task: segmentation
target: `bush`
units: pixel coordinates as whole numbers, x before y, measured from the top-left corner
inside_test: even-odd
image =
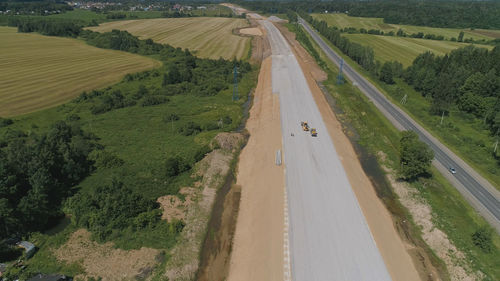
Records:
[[[70,122],[74,122],[79,120],[81,119],[79,115],[75,114],[71,114],[67,116],[66,120]]]
[[[169,101],[169,100],[167,97],[159,95],[147,95],[142,102],[142,106],[151,106],[156,105],[163,104]]]
[[[114,154],[104,150],[96,150],[91,153],[90,158],[95,162],[95,166],[98,168],[108,168],[119,167],[123,165],[124,164],[124,160],[123,160]]]
[[[174,177],[182,173],[191,169],[191,167],[185,160],[178,156],[174,156],[176,157],[171,157],[166,160],[165,169],[166,167],[166,176],[169,177]]]
[[[8,126],[14,123],[12,119],[5,118],[1,118],[0,116],[0,128]]]
[[[487,253],[491,252],[494,246],[492,242],[492,230],[486,227],[482,227],[472,234],[472,240],[474,245],[478,247],[483,251]]]
[[[204,145],[206,146],[202,146],[200,149],[199,148],[195,154],[194,158],[195,162],[198,162],[202,160],[206,155],[212,151],[212,150],[208,145]]]
[[[195,135],[201,132],[202,130],[199,124],[194,123],[196,122],[188,121],[183,127],[179,128],[179,132],[181,135],[188,136]]]
[[[141,194],[124,185],[119,181],[114,179],[110,185],[97,186],[94,190],[78,193],[68,201],[68,208],[73,217],[73,220],[77,226],[85,227],[92,231],[95,238],[101,241],[107,240],[114,231],[119,231],[127,228],[138,221],[145,221],[137,218],[140,216],[144,217],[143,213],[152,211],[157,208],[157,203],[151,199],[147,199]]]
[[[180,120],[180,117],[175,113],[170,113],[168,114],[163,117],[163,121],[165,122],[169,122],[176,121]]]

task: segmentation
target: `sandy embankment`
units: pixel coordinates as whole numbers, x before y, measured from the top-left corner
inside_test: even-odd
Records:
[[[278,95],[272,94],[271,79],[271,58],[267,57],[262,63],[257,87],[254,96],[254,101],[246,127],[251,135],[246,146],[241,153],[238,167],[237,184],[242,187],[242,191],[239,211],[228,278],[229,281],[245,280],[283,280],[283,265],[284,193],[284,173],[283,166],[276,166],[275,161],[276,150],[281,149],[282,143]]]

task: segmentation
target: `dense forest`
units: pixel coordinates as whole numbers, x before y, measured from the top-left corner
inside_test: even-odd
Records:
[[[447,113],[452,106],[457,106],[461,110],[484,120],[490,129],[492,134],[498,134],[500,130],[500,47],[496,47],[490,51],[472,46],[455,50],[444,56],[437,56],[429,52],[419,55],[405,72],[405,81],[425,96],[432,97],[431,111],[436,114]]]
[[[79,189],[77,185],[93,171],[123,166],[124,161],[113,154],[106,151],[97,137],[81,130],[79,125],[80,117],[74,114],[68,116],[67,120],[55,122],[48,132],[41,134],[26,133],[15,129],[15,123],[10,119],[0,119],[2,127],[7,130],[0,138],[0,240],[9,237],[26,237],[30,233],[47,229],[66,212],[72,215],[74,225],[89,229],[95,238],[101,241],[107,241],[125,233],[138,237],[135,233],[146,233],[165,247],[171,246],[184,224],[180,221],[167,222],[160,219],[161,215],[155,199],[135,191],[129,183],[114,179],[110,182],[105,182],[90,189]],[[233,82],[233,67],[238,66],[238,80],[251,70],[250,64],[242,61],[199,59],[186,50],[156,43],[151,40],[141,40],[125,31],[115,30],[107,33],[98,33],[90,31],[82,31],[79,38],[96,47],[119,50],[146,55],[154,55],[164,63],[161,68],[125,76],[119,91],[111,87],[82,94],[72,102],[96,115],[126,107],[137,106],[142,107],[168,103],[174,95],[192,95],[200,98],[211,97],[228,88]],[[172,156],[164,160],[162,182],[172,182],[177,176],[189,172],[195,163],[211,150],[208,146],[201,146],[192,155]],[[194,136],[204,131],[220,130],[219,119],[205,119],[204,123],[184,122],[177,130],[180,136]],[[165,117],[165,122],[177,121],[181,118],[173,113]],[[230,116],[220,116],[228,129],[233,122]],[[12,253],[0,251],[0,261],[10,258]],[[174,195],[178,190],[168,186],[163,192]]]
[[[63,215],[60,206],[63,200],[74,193],[72,188],[88,175],[93,168],[92,162],[89,158],[90,152],[98,147],[95,136],[83,132],[77,124],[61,121],[55,123],[47,133],[40,135],[28,135],[22,132],[10,131],[1,142],[0,149],[0,239],[15,235],[21,235],[33,231],[38,231],[47,227],[52,220]]]
[[[384,18],[384,22],[388,23],[399,24],[417,25],[437,27],[476,28],[495,28],[500,29],[500,2],[496,1],[465,2],[453,1],[306,1],[302,2],[298,1],[286,2],[264,1],[240,1],[239,4],[252,10],[268,13],[285,13],[289,9],[297,11],[302,10],[310,13],[337,12],[347,13],[352,16]]]

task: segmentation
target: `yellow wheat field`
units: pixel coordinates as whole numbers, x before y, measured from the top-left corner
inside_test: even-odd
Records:
[[[135,20],[119,21],[104,23],[99,26],[88,29],[99,32],[107,32],[114,29],[125,30],[142,39],[152,39],[156,42],[171,45],[175,47],[186,48],[193,52],[196,56],[216,59],[220,57],[227,59],[237,58],[239,59],[244,57],[248,54],[249,48],[250,38],[235,35],[231,32],[236,28],[248,26],[247,20],[242,19],[207,17],[197,17],[193,18],[176,18]]]
[[[160,62],[145,57],[124,52],[100,49],[90,46],[79,40],[66,38],[42,36],[38,34],[18,33],[15,28],[5,27],[0,27],[0,116],[5,117],[27,113],[61,104],[77,96],[82,92],[103,87],[120,81],[125,74],[142,71],[160,65]]]

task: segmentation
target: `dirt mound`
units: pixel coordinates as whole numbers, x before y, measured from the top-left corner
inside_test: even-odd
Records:
[[[151,272],[155,264],[157,263],[156,258],[161,251],[144,247],[138,250],[133,250],[127,251],[114,248],[114,243],[110,242],[102,244],[90,240],[91,233],[84,229],[80,229],[73,233],[68,241],[58,249],[54,251],[54,254],[59,261],[63,261],[69,263],[81,263],[86,273],[85,276],[96,278],[101,277],[103,281],[110,280],[135,280],[138,278],[145,278],[144,273]]]
[[[184,195],[184,200],[181,200],[178,196],[174,195],[169,195],[160,197],[156,200],[160,204],[160,208],[163,212],[162,214],[162,218],[170,222],[175,219],[180,220],[184,220],[187,209],[193,202],[192,197],[195,191],[194,188],[186,187],[180,189],[180,194]]]
[[[262,31],[258,28],[243,28],[245,29],[241,29],[238,31],[242,34],[257,36],[261,36],[263,35]]]
[[[229,172],[230,164],[233,155],[230,151],[234,151],[243,139],[243,135],[238,133],[220,133],[214,141],[222,148],[211,152],[206,157],[196,164],[194,176],[202,177],[200,181],[195,183],[195,187],[180,191],[187,193],[185,201],[181,203],[178,199],[173,199],[170,197],[163,199],[166,203],[164,210],[164,216],[167,217],[181,213],[186,225],[182,232],[178,243],[170,252],[171,257],[167,263],[165,276],[170,280],[194,280],[199,264],[200,251],[205,234],[207,225],[218,188],[222,185],[225,175]]]
[[[229,151],[233,151],[240,146],[244,139],[244,136],[240,133],[220,133],[215,137],[214,141],[221,149]]]

